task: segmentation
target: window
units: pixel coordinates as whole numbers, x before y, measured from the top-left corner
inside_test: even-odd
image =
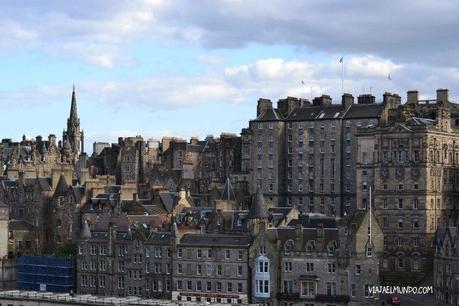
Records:
[[[372,257],[372,252],[373,254],[372,249],[372,245],[369,243],[368,242],[366,249],[366,253],[367,257]]]
[[[306,271],[309,272],[313,272],[314,270],[314,263],[312,262],[307,262],[306,265]]]
[[[207,267],[207,275],[211,275],[213,271],[213,266],[210,264],[208,264]]]
[[[356,295],[356,286],[355,284],[351,284],[351,297],[355,297]]]
[[[197,249],[197,258],[201,258],[202,256],[202,250],[201,249]]]
[[[335,273],[336,268],[336,264],[334,263],[328,263],[328,273]]]
[[[289,262],[284,262],[284,271],[287,272],[292,272],[292,262],[288,261]]]
[[[243,284],[242,283],[238,283],[237,287],[239,288],[237,289],[239,294],[240,293],[243,291]]]
[[[292,291],[293,287],[293,281],[289,280],[284,280],[283,285],[283,292],[287,294],[291,294],[293,290]]]
[[[311,297],[315,297],[316,293],[316,286],[315,282],[309,281],[303,281],[301,284],[302,289],[301,292],[303,296]]]
[[[243,256],[244,254],[243,250],[238,250],[238,260],[243,260]]]
[[[177,251],[177,256],[178,258],[182,258],[183,254],[183,252],[182,248],[178,248]]]
[[[217,275],[220,276],[222,275],[222,267],[223,266],[219,265],[217,267]]]
[[[238,271],[237,275],[240,276],[242,276],[243,272],[243,266],[239,265],[238,267]]]
[[[216,290],[217,292],[221,292],[222,288],[222,283],[221,282],[217,282],[216,285]]]
[[[328,282],[326,283],[327,295],[330,296],[335,296],[336,294],[336,283],[332,282]]]
[[[207,291],[211,291],[212,289],[212,284],[209,280],[206,284],[206,289]]]
[[[210,258],[212,257],[212,249],[208,249],[207,252],[207,257]]]
[[[362,163],[366,165],[366,163],[367,165],[369,161],[368,157],[368,153],[366,152],[362,152]]]
[[[401,218],[399,219],[398,220],[398,228],[401,229],[403,228],[403,219]]]
[[[270,281],[268,280],[256,280],[256,294],[266,296],[264,295],[269,295],[270,291]]]
[[[414,209],[418,209],[419,207],[419,200],[417,199],[413,199],[413,207]]]
[[[355,267],[355,275],[360,275],[361,273],[361,266],[360,264],[356,264]]]
[[[398,207],[399,209],[403,209],[403,200],[404,199],[400,198],[398,200]]]
[[[162,256],[162,251],[161,247],[155,247],[154,251],[155,255],[155,258],[161,258]]]
[[[233,287],[231,282],[230,282],[228,283],[227,284],[227,292],[232,292],[233,291]]]

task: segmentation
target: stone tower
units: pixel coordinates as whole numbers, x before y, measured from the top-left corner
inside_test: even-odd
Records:
[[[70,115],[67,121],[67,129],[63,133],[63,143],[68,142],[72,150],[73,155],[78,159],[79,154],[84,152],[84,132],[80,128],[80,120],[77,113],[77,107],[75,91],[75,87],[73,87],[71,103]]]

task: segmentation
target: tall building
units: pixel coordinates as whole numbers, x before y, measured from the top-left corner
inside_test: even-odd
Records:
[[[387,122],[376,127],[359,130],[358,136],[357,189],[358,209],[365,209],[370,201],[369,187],[373,186],[374,211],[384,232],[385,242],[385,250],[382,264],[383,280],[392,281],[409,282],[431,276],[432,262],[432,240],[437,227],[442,224],[457,225],[457,208],[459,204],[459,188],[457,183],[459,175],[459,105],[449,101],[447,89],[438,89],[436,99],[430,100],[420,100],[416,91],[409,91],[406,103],[389,112]]]
[[[389,109],[398,106],[399,96],[385,93],[382,103],[376,103],[373,95],[360,95],[356,104],[351,94],[343,94],[341,104],[332,104],[332,99],[326,94],[311,101],[289,97],[278,101],[277,108],[274,108],[270,100],[262,99],[258,100],[257,118],[249,122],[249,131],[244,130],[242,144],[242,168],[247,170],[247,155],[250,155],[250,180],[249,184],[252,193],[260,186],[269,206],[289,206],[296,205],[306,212],[318,212],[333,216],[341,216],[350,215],[355,209],[356,188],[355,179],[356,151],[357,145],[355,134],[357,128],[363,126],[378,126]]]

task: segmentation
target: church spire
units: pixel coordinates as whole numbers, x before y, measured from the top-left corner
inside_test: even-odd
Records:
[[[73,87],[71,103],[70,118],[69,116],[70,121],[74,122],[78,119],[77,112],[76,96],[75,93],[75,86],[73,83]]]

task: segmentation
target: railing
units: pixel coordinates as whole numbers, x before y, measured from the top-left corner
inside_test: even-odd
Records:
[[[23,301],[42,301],[59,302],[59,305],[66,305],[67,303],[70,305],[97,305],[104,306],[102,305],[120,306],[143,305],[158,306],[156,305],[174,306],[181,305],[179,306],[203,305],[225,305],[220,303],[198,302],[176,301],[161,299],[143,299],[139,297],[132,296],[124,297],[98,297],[87,294],[83,295],[72,295],[68,293],[58,293],[31,291],[9,290],[11,291],[0,291],[0,301],[10,300]],[[248,305],[259,305],[257,304],[245,304]]]

